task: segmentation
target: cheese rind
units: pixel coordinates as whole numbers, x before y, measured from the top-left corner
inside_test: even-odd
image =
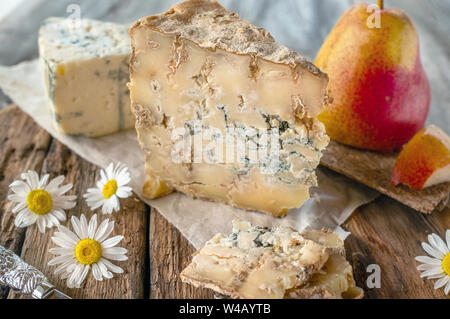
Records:
[[[322,124],[315,118],[326,106],[328,77],[297,53],[277,43],[267,31],[256,27],[227,11],[216,2],[207,0],[192,0],[174,6],[167,13],[142,19],[135,23],[130,31],[133,48],[130,67],[131,73],[130,84],[132,107],[137,119],[136,124],[139,141],[145,154],[147,174],[158,178],[169,187],[198,198],[213,200],[245,209],[262,211],[275,216],[283,216],[289,209],[301,206],[309,197],[309,188],[316,185],[315,169],[319,164],[321,152],[329,142]],[[186,139],[191,142],[198,139],[201,145],[214,145],[215,150],[201,151],[201,161],[194,161],[197,157],[195,150],[188,154],[188,159],[180,163],[174,162],[173,157],[177,143]],[[226,147],[222,145],[225,136],[232,138],[236,150],[232,161],[226,161],[218,153],[226,154]],[[279,133],[276,139],[271,139],[265,144],[261,143],[262,131]],[[180,128],[189,132],[175,141],[172,133]],[[239,145],[246,145],[245,155],[241,159],[237,156]],[[251,149],[260,155],[255,161],[250,155]],[[205,131],[220,132],[209,136],[203,135]]]
[[[248,298],[252,299],[275,298],[362,298],[362,290],[356,287],[353,277],[352,268],[345,258],[345,253],[342,240],[334,240],[337,235],[325,231],[317,232],[311,237],[308,233],[304,236],[289,228],[280,226],[272,229],[264,227],[254,226],[247,222],[235,220],[233,224],[233,231],[229,236],[217,235],[195,254],[191,262],[180,275],[182,280],[197,287],[204,287],[212,289],[217,293],[234,298]],[[308,236],[315,240],[307,239]]]
[[[62,132],[67,134],[93,137],[105,135],[134,127],[134,117],[131,112],[130,105],[129,91],[126,85],[129,79],[129,58],[131,50],[127,26],[85,19],[75,20],[56,18],[48,18],[41,27],[39,34],[39,45],[40,57],[52,113],[57,128]]]

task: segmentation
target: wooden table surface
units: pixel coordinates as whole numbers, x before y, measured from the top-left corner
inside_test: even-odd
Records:
[[[129,260],[116,263],[126,270],[124,274],[102,282],[95,281],[90,273],[81,289],[68,289],[63,281],[53,275],[54,268],[47,265],[52,256],[47,250],[54,246],[50,239],[55,229],[47,230],[46,234],[41,234],[35,225],[25,229],[15,227],[11,204],[7,199],[10,183],[19,178],[22,172],[33,169],[39,173],[50,173],[52,178],[64,173],[66,181],[75,184],[71,194],[84,194],[95,182],[99,175],[99,168],[85,161],[54,139],[16,106],[10,106],[0,112],[0,244],[14,251],[26,261],[41,270],[56,287],[74,298],[213,298],[210,291],[192,288],[179,280],[178,275],[195,250],[184,237],[155,210],[147,206],[135,196],[121,202],[121,211],[110,216],[116,221],[114,235],[121,234],[125,236],[120,246],[127,248]],[[354,268],[357,284],[364,288],[367,298],[446,298],[442,290],[433,290],[433,281],[426,281],[420,278],[414,257],[425,254],[420,244],[428,234],[435,232],[442,236],[450,226],[450,210],[426,216],[404,206],[384,196],[380,196],[377,200],[356,210],[343,227],[352,233],[346,241],[347,257]],[[368,275],[367,267],[372,264],[380,265],[381,272],[381,288],[368,289],[366,283]],[[68,212],[68,217],[85,213],[90,217],[92,213],[80,195],[76,207]],[[14,292],[0,287],[0,298],[24,298]]]

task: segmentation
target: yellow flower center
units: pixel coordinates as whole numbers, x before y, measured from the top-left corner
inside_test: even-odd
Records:
[[[87,238],[89,239],[84,239],[79,242],[75,248],[75,256],[78,261],[82,264],[86,265],[90,265],[98,262],[102,256],[102,248],[99,242],[95,240]]]
[[[27,197],[27,205],[29,209],[29,210],[38,215],[44,215],[48,213],[49,213],[53,206],[53,201],[51,196],[47,191],[39,189],[35,189],[35,190],[30,191]]]
[[[442,263],[442,269],[449,277],[450,275],[450,253],[449,253],[443,258]]]
[[[115,194],[118,188],[116,180],[113,179],[109,181],[104,185],[102,193],[105,198],[108,199]]]

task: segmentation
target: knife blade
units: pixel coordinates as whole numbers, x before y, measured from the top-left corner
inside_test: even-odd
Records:
[[[30,295],[35,299],[71,299],[70,297],[59,291],[49,282],[42,272],[41,272],[34,267],[26,263],[12,251],[0,246],[0,285],[9,287],[18,292],[25,295]]]

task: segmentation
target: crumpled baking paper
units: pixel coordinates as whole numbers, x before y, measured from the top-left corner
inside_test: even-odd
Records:
[[[344,238],[349,234],[339,227],[352,213],[356,208],[375,199],[379,193],[324,168],[319,168],[317,172],[319,187],[311,189],[311,199],[298,209],[291,210],[286,217],[279,219],[257,212],[249,212],[221,204],[195,199],[180,193],[175,193],[160,199],[151,201],[142,197],[142,187],[145,181],[143,154],[138,144],[134,130],[123,132],[109,136],[94,139],[90,138],[69,136],[59,133],[55,128],[51,117],[42,74],[37,59],[10,67],[0,66],[0,87],[20,108],[31,116],[36,122],[53,136],[86,160],[101,167],[106,167],[111,161],[125,163],[130,169],[132,176],[131,186],[136,194],[145,202],[156,209],[170,222],[197,248],[203,247],[204,243],[217,233],[229,233],[231,229],[231,221],[235,218],[247,220],[256,225],[271,226],[282,224],[293,227],[299,231],[309,228],[314,229],[327,228],[337,231]]]

